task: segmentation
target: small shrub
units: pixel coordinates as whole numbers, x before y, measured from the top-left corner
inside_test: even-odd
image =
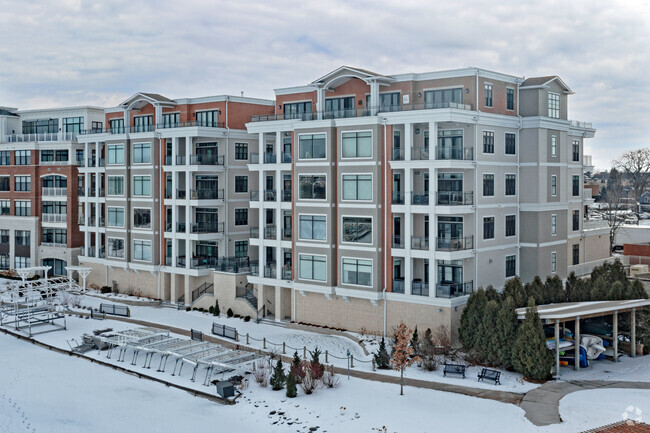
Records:
[[[209,310],[209,313],[214,315],[214,306],[210,306],[208,312]]]
[[[301,389],[308,395],[312,394],[318,386],[319,381],[317,377],[322,377],[322,368],[320,368],[320,365],[316,366],[312,365],[312,363],[307,361],[301,361],[301,377],[302,379],[300,385]]]
[[[100,289],[100,293],[103,294],[107,294],[112,292],[112,288],[109,286],[102,286]]]
[[[266,362],[262,361],[258,361],[253,364],[252,372],[255,380],[260,386],[265,387],[268,385],[268,368]]]
[[[244,321],[247,322],[249,322],[251,319],[251,317],[247,315],[247,316],[244,317]]]
[[[235,319],[236,318],[240,318],[242,316],[238,314],[234,314]]]
[[[227,316],[228,318],[232,318],[234,314],[231,308],[228,308],[227,312]]]
[[[272,390],[277,391],[283,389],[286,381],[286,376],[280,359],[278,359],[276,366],[274,369],[273,374],[270,380],[270,385],[271,383]]]
[[[216,300],[213,313],[214,316],[218,316],[220,315],[220,311],[219,302],[220,301]]]
[[[378,369],[390,369],[390,356],[387,351],[384,337],[382,339],[378,349],[374,356],[375,363]]]
[[[289,373],[286,379],[286,396],[290,398],[294,398],[297,396],[297,392],[296,379],[292,372],[289,372]]]
[[[297,384],[300,384],[302,380],[303,374],[303,372],[301,366],[301,360],[299,356],[297,351],[295,351],[293,357],[292,363],[290,369],[291,375],[292,373]]]
[[[191,307],[187,306],[185,309],[185,311],[189,312],[190,310],[191,312]]]
[[[335,376],[333,365],[329,365],[331,366],[326,367],[323,374],[322,379],[322,383],[328,388],[337,388],[340,383],[339,377]]]

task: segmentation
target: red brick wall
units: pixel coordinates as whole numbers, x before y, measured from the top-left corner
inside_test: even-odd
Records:
[[[624,244],[624,256],[641,256],[650,257],[650,245],[640,244]]]

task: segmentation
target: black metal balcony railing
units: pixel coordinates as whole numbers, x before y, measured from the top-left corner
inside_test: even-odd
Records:
[[[180,222],[176,224],[178,225],[177,226],[176,231],[179,232],[184,233],[186,230],[186,223],[184,222]]]
[[[393,279],[393,293],[405,293],[405,282],[403,278],[401,279]]]
[[[212,269],[224,272],[247,272],[250,268],[250,262],[248,257],[216,257],[201,255],[193,257],[190,262],[191,269]],[[178,266],[185,267],[185,258],[183,257],[178,260],[182,260],[183,264]]]
[[[292,200],[291,190],[284,189],[282,192],[282,201],[285,202],[291,202]]]
[[[392,246],[393,248],[402,249],[404,248],[404,240],[402,236],[400,235],[394,235],[393,238]]]
[[[264,232],[264,238],[267,239],[276,239],[277,237],[277,231],[276,227],[265,227]]]
[[[250,227],[250,238],[259,238],[259,227]]]
[[[225,124],[222,122],[207,121],[203,122],[199,121],[192,121],[190,122],[173,122],[158,124],[156,125],[156,129],[169,129],[174,128],[197,127],[202,127],[223,128]]]
[[[285,280],[289,280],[289,281],[293,280],[292,275],[292,271],[291,267],[284,267],[282,270],[282,279]]]
[[[473,290],[473,281],[469,281],[467,282],[459,283],[437,284],[436,289],[436,296],[443,298],[449,298],[463,296],[471,294]]]
[[[411,152],[411,159],[414,160],[429,160],[429,148],[427,147],[412,147]]]
[[[251,261],[250,264],[250,272],[252,276],[259,276],[259,262],[257,261]]]
[[[276,278],[276,267],[275,263],[267,263],[267,264],[264,268],[264,277],[267,278]]]
[[[392,202],[392,204],[404,204],[404,194],[401,192],[397,191],[393,191]]]
[[[257,190],[250,190],[250,201],[259,201],[259,191]]]
[[[191,229],[192,233],[224,233],[224,223],[214,222],[199,222],[191,224]]]
[[[453,146],[438,146],[437,149],[436,158],[439,160],[473,160],[473,148],[469,147]]]
[[[276,201],[276,190],[265,190],[264,193],[264,201]]]
[[[225,161],[224,156],[220,155],[202,155],[199,154],[195,155],[190,155],[190,165],[216,165],[223,166]]]
[[[393,148],[392,153],[392,159],[390,160],[397,161],[401,161],[405,160],[405,153],[403,149],[399,148]]]
[[[177,192],[177,199],[186,199],[186,190],[182,190],[178,189]]]
[[[429,205],[429,192],[425,192],[415,191],[412,194],[412,204],[415,205]]]
[[[224,190],[222,189],[217,190],[207,189],[191,189],[191,200],[222,200],[224,197]]]
[[[429,296],[429,283],[424,282],[424,283],[419,279],[414,279],[412,282],[411,293],[412,295],[423,296]]]
[[[154,125],[121,126],[119,127],[94,128],[80,131],[78,135],[99,134],[105,133],[114,134],[134,133],[143,132],[150,132],[156,130],[169,129],[174,128],[197,127],[224,128],[224,123],[220,122],[208,121],[204,122],[198,121],[194,121],[190,122],[173,122]]]
[[[458,251],[465,250],[473,248],[473,236],[469,236],[467,237],[459,237],[453,238],[441,237],[437,238],[437,250],[442,251]]]
[[[438,191],[437,196],[437,205],[473,205],[473,192],[451,191]]]
[[[423,250],[428,250],[429,248],[429,237],[427,236],[417,236],[411,238],[411,247],[412,249]]]

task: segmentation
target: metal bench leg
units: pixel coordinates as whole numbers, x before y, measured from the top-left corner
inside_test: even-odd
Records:
[[[178,358],[175,363],[174,368],[172,375],[173,376],[175,376],[175,372],[179,361],[180,361],[180,358]],[[182,364],[181,367],[182,369]]]
[[[159,367],[157,371],[160,372],[165,370],[162,370],[162,366],[163,360],[165,357],[164,353],[163,355],[162,353],[160,359]]]
[[[192,376],[191,381],[194,382],[198,367],[198,363],[197,365],[194,366],[196,367],[194,367]]]
[[[181,366],[179,370],[179,375],[178,373],[179,377],[182,373],[182,369],[184,365],[184,361],[181,360]]]
[[[204,381],[204,386],[208,386],[208,382],[213,366],[208,366],[206,370],[206,375]]]

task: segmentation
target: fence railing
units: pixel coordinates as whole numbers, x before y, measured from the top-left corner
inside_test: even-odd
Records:
[[[203,332],[193,329],[192,330],[191,328],[190,333],[191,340],[196,341],[203,341]]]
[[[226,326],[215,323],[213,323],[212,328],[212,334],[223,337],[232,339],[238,342],[238,333],[236,328]]]
[[[130,310],[127,306],[123,305],[112,304],[108,304],[100,303],[99,311],[106,314],[128,317],[130,316]]]
[[[43,187],[42,190],[42,195],[45,196],[66,196],[67,194],[67,188],[61,187]]]
[[[473,281],[468,282],[448,284],[438,284],[436,287],[436,296],[443,298],[449,298],[462,296],[471,294],[473,290]]]
[[[442,251],[457,251],[471,249],[473,248],[473,236],[466,237],[450,238],[443,237],[437,238],[437,250]]]
[[[473,192],[451,191],[438,191],[437,196],[437,205],[473,205]]]

